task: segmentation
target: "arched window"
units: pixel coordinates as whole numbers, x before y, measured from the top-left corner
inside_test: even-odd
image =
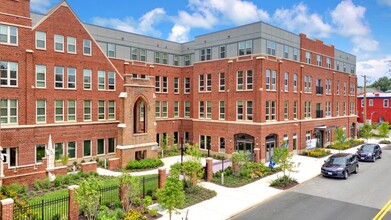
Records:
[[[139,98],[136,102],[134,106],[134,133],[146,133],[146,108],[144,100],[141,98]]]

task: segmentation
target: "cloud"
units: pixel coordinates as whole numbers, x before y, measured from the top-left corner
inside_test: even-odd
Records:
[[[366,8],[361,6],[355,6],[351,0],[345,0],[336,6],[336,7],[331,13],[332,20],[336,27],[336,33],[345,37],[350,37],[354,45],[353,52],[358,53],[361,51],[374,51],[378,49],[378,43],[371,35],[371,31],[370,27],[366,24],[365,19],[365,14]]]
[[[123,19],[113,18],[108,18],[94,17],[91,22],[96,25],[107,27],[134,33],[148,35],[156,37],[161,37],[161,32],[155,29],[154,26],[159,23],[163,20],[166,14],[165,10],[161,8],[157,8],[148,12],[138,19],[138,23],[131,17],[127,17]]]
[[[306,33],[310,37],[329,37],[332,31],[332,27],[328,24],[323,21],[321,16],[315,13],[310,14],[308,11],[308,6],[302,3],[298,4],[289,9],[277,9],[273,16],[274,22],[286,28],[291,31],[296,32]]]
[[[31,0],[30,5],[31,10],[35,12],[42,13],[44,13],[48,11],[51,6],[52,6],[53,2],[52,0]]]
[[[389,55],[385,57],[387,58],[379,59],[372,59],[364,61],[357,62],[357,73],[361,75],[367,75],[368,84],[372,83],[379,78],[384,76],[391,77],[391,62],[390,64],[391,59],[391,55]],[[363,82],[362,77],[358,77],[359,85],[363,85]]]
[[[189,40],[189,36],[190,28],[188,27],[186,27],[176,24],[172,29],[170,34],[169,35],[168,40],[181,43],[190,41]]]

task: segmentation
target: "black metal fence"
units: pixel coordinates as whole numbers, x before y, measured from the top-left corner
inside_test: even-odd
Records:
[[[119,199],[119,186],[115,185],[111,186],[109,186],[101,189],[100,192],[101,190],[100,204],[107,204],[118,201]]]
[[[155,192],[158,187],[158,175],[154,176],[148,177],[144,177],[140,180],[141,182],[142,194],[144,198],[146,195],[150,195],[151,196],[153,192]]]
[[[25,205],[15,205],[13,211],[13,219],[18,220],[37,219],[35,220],[56,219],[60,219],[64,217],[68,216],[69,195],[61,197],[47,200],[43,200]]]

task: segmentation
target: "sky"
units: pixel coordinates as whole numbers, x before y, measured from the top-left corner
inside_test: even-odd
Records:
[[[305,33],[308,37],[321,40],[326,44],[332,44],[338,49],[355,55],[357,59],[357,65],[356,69],[359,87],[363,85],[363,75],[367,75],[367,85],[384,76],[391,77],[391,15],[391,0],[308,0],[304,1],[284,0],[154,0],[137,1],[133,0],[67,0],[69,5],[82,22],[121,30],[177,42],[185,42],[192,41],[196,36],[259,21],[262,21],[298,34]],[[31,0],[31,11],[44,14],[51,8],[63,0]]]

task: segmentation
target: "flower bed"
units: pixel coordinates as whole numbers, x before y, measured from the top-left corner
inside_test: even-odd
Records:
[[[126,166],[126,169],[131,170],[139,170],[154,169],[163,166],[164,164],[160,159],[150,158],[146,159],[140,160],[130,161],[129,161]]]
[[[305,151],[301,154],[306,156],[318,158],[327,156],[327,155],[331,154],[331,151],[323,148],[315,148],[317,149],[307,150],[309,151]]]

